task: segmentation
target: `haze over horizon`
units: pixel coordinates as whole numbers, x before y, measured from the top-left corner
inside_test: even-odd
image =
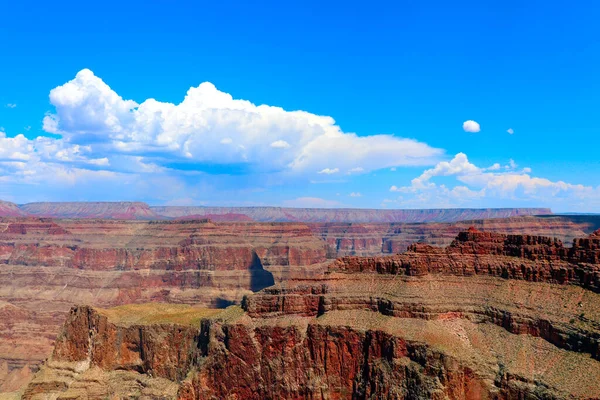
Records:
[[[451,5],[439,1],[406,3],[377,2],[366,5],[307,2],[301,6],[272,3],[259,8],[245,3],[203,4],[183,3],[181,8],[135,1],[123,4],[110,1],[93,6],[67,2],[34,6],[27,1],[0,5],[0,14],[15,16],[4,22],[11,39],[0,41],[0,53],[7,62],[0,63],[0,199],[20,204],[41,201],[141,201],[154,205],[255,206],[369,208],[373,209],[547,207],[556,212],[600,212],[598,105],[600,44],[595,27],[600,5],[583,2],[565,9],[559,4],[543,2],[486,4],[470,0]],[[142,6],[147,17],[136,18]]]

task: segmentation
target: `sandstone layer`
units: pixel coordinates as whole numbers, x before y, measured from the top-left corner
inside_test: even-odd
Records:
[[[170,318],[168,313],[141,318],[127,317],[123,310],[97,310],[87,307],[73,307],[48,361],[24,392],[25,399],[60,398],[111,398],[248,399],[595,399],[600,397],[600,300],[598,292],[600,232],[575,241],[570,249],[554,238],[486,233],[473,229],[459,234],[453,244],[443,249],[416,243],[403,255],[373,258],[345,257],[331,263],[321,275],[296,277],[245,297],[241,307],[234,305],[219,313],[206,315],[207,311],[175,310]],[[144,314],[138,310],[130,310],[135,315]]]

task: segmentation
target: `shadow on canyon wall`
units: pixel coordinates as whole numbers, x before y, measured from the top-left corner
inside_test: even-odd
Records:
[[[252,256],[252,260],[250,268],[250,272],[251,276],[250,281],[250,288],[254,293],[275,284],[274,277],[272,273],[264,269],[263,263],[257,253],[253,250]]]

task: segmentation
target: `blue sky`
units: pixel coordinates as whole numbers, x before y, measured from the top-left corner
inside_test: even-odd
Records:
[[[0,45],[0,198],[17,202],[44,200],[140,200],[160,204],[333,206],[389,208],[547,206],[557,211],[600,211],[599,163],[599,95],[600,37],[597,30],[600,7],[593,2],[489,1],[325,2],[155,2],[49,3],[23,1],[0,4],[4,37]],[[479,132],[464,131],[464,121],[477,121]]]

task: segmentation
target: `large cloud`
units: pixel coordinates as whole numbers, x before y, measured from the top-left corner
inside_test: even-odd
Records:
[[[344,172],[360,167],[365,172],[392,166],[419,165],[431,165],[442,151],[415,140],[386,135],[359,136],[355,134],[343,132],[331,117],[312,114],[304,111],[287,111],[281,108],[265,105],[257,105],[245,100],[238,100],[207,82],[189,90],[180,105],[149,99],[139,104],[132,100],[125,100],[89,70],[84,69],[71,81],[50,91],[50,100],[57,112],[44,118],[44,129],[48,132],[62,135],[69,143],[91,146],[96,154],[107,156],[117,154],[150,157],[156,162],[193,164],[195,168],[202,169],[204,165],[242,165],[246,170],[312,174],[330,167],[332,159],[336,161],[332,167]]]
[[[411,205],[414,200],[439,205],[443,202],[445,206],[468,205],[481,205],[472,201],[486,200],[488,203],[498,199],[513,200],[521,203],[533,201],[540,204],[565,208],[580,207],[585,211],[600,206],[600,187],[594,187],[560,181],[554,181],[544,178],[531,176],[531,168],[525,168],[517,171],[517,164],[511,159],[507,165],[501,166],[498,162],[487,168],[481,168],[470,162],[465,153],[458,153],[451,161],[438,163],[435,167],[426,170],[419,176],[413,179],[410,186],[391,186],[390,191],[409,195],[405,203]],[[446,184],[438,184],[432,181],[437,177],[452,177],[460,183],[451,188]]]

